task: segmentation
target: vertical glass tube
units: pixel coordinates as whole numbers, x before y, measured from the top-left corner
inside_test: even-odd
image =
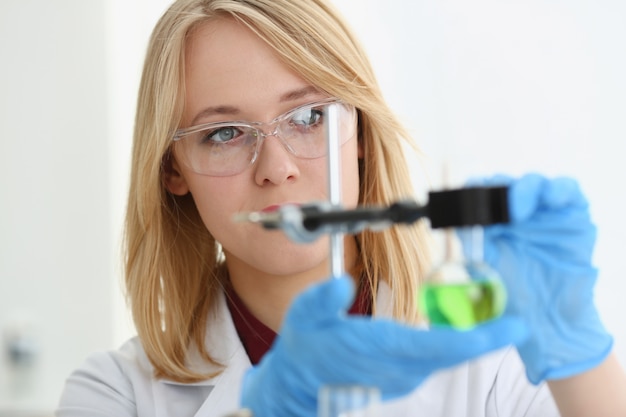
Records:
[[[466,245],[470,246],[466,248],[466,253],[468,253],[468,257],[467,261],[470,263],[481,264],[484,260],[484,227],[477,225],[467,227],[467,233],[469,233],[469,238]]]
[[[332,207],[340,207],[342,203],[341,188],[342,183],[341,180],[340,127],[338,104],[332,104],[327,106],[326,111],[327,112],[326,125],[328,153],[328,164],[327,168],[328,176],[328,184],[329,200]],[[338,277],[344,274],[344,262],[343,233],[333,231],[330,235],[330,272],[332,277]]]
[[[379,389],[375,387],[367,387],[356,385],[328,385],[321,388],[318,394],[318,417],[378,417],[377,409],[381,398]],[[340,208],[342,204],[341,187],[341,147],[339,109],[340,104],[332,104],[327,107],[327,122],[326,126],[328,149],[328,182],[329,202],[333,208]],[[338,277],[344,274],[344,251],[343,242],[344,234],[339,232],[331,232],[330,237],[330,264],[332,277]]]
[[[374,387],[369,387],[349,385],[330,385],[321,387],[318,397],[318,417],[379,417],[379,412],[378,408],[381,402],[381,395],[379,389]]]

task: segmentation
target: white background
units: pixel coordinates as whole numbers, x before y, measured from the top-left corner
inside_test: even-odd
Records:
[[[16,332],[32,342],[37,350],[34,363],[21,369],[12,368],[0,343],[0,416],[10,409],[48,412],[54,408],[65,377],[91,351],[116,347],[133,333],[120,291],[119,249],[136,94],[146,42],[153,25],[170,1],[158,0],[1,0],[0,5],[0,191],[0,335],[5,342]],[[517,175],[530,171],[577,177],[589,197],[599,232],[595,261],[600,270],[596,300],[608,328],[613,332],[620,361],[626,363],[626,332],[622,294],[626,289],[622,264],[626,226],[623,212],[626,201],[622,183],[626,176],[626,4],[620,0],[473,0],[414,1],[336,0],[369,50],[386,97],[417,139],[426,156],[413,160],[417,195],[440,185],[443,163],[449,167],[451,185],[461,184],[468,177],[502,172]]]

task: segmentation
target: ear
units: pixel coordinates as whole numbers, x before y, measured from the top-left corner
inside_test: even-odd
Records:
[[[166,188],[172,194],[181,196],[185,195],[189,192],[189,188],[180,168],[180,166],[171,152],[164,160],[163,168],[163,181]]]

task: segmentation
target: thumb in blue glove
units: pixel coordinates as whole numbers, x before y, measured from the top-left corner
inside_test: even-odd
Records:
[[[596,234],[596,230],[590,219],[589,206],[576,181],[569,178],[548,179],[535,173],[514,181],[502,176],[486,181],[488,185],[509,184],[510,224],[485,227],[484,250],[485,261],[497,270],[505,283],[509,297],[506,313],[523,318],[531,331],[529,339],[517,348],[525,364],[529,380],[534,383],[547,379],[565,378],[595,367],[609,354],[613,340],[601,323],[593,301],[593,289],[598,273],[591,263]]]
[[[504,318],[461,332],[450,329],[422,330],[385,319],[375,319],[346,315],[346,310],[351,302],[354,290],[351,277],[340,277],[314,286],[299,296],[289,310],[281,331],[273,346],[260,363],[245,375],[241,405],[252,410],[255,417],[316,416],[317,393],[322,386],[328,384],[342,384],[378,387],[384,400],[405,395],[417,387],[434,371],[452,366],[510,344],[519,342],[527,336],[526,329],[518,320]]]

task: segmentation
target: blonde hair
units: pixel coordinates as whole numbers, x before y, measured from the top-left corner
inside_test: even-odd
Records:
[[[184,54],[186,40],[195,27],[217,16],[231,16],[245,24],[272,47],[285,63],[311,84],[357,108],[359,115],[359,131],[364,150],[361,166],[360,204],[386,204],[414,194],[401,143],[410,137],[385,103],[366,55],[336,11],[325,0],[179,0],[172,5],[156,25],[149,44],[138,97],[125,237],[126,289],[136,328],[145,351],[155,369],[155,376],[183,382],[191,382],[210,377],[188,368],[185,361],[188,348],[194,345],[206,361],[215,363],[204,347],[208,312],[222,288],[218,246],[203,224],[190,195],[179,197],[167,192],[162,181],[167,168],[171,139],[181,120],[184,100]],[[424,230],[419,227],[395,227],[379,233],[364,232],[356,237],[360,252],[360,269],[375,295],[381,279],[388,282],[393,291],[394,317],[409,322],[419,320],[415,295],[428,261]]]

